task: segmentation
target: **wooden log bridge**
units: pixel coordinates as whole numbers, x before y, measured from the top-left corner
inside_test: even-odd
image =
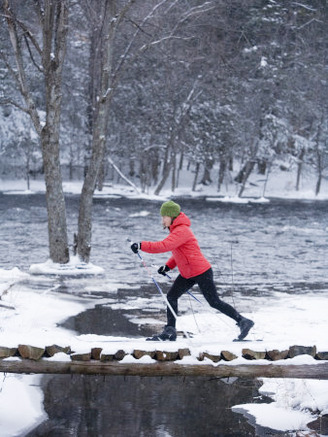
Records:
[[[328,352],[316,352],[316,347],[293,346],[284,352],[276,350],[259,352],[248,349],[242,349],[242,357],[253,363],[233,364],[237,356],[229,351],[222,351],[217,355],[212,355],[208,353],[200,353],[197,359],[183,362],[183,358],[191,355],[189,349],[180,349],[176,352],[166,352],[162,350],[148,351],[134,350],[132,354],[127,354],[122,349],[113,354],[102,354],[102,348],[93,348],[90,353],[76,354],[68,347],[63,348],[55,345],[43,349],[27,345],[19,345],[18,348],[8,348],[0,347],[0,372],[11,373],[38,374],[70,374],[103,375],[144,376],[152,377],[177,376],[204,376],[220,378],[238,377],[243,378],[256,378],[260,377],[275,378],[307,378],[328,380]],[[277,361],[287,360],[296,356],[304,354],[311,355],[314,359],[313,364],[295,364],[284,362],[279,364]],[[64,352],[67,356],[66,360],[51,359],[57,352]],[[152,358],[151,362],[144,362],[140,359],[145,356]],[[127,360],[122,359],[128,356]],[[260,363],[255,362],[260,359]]]

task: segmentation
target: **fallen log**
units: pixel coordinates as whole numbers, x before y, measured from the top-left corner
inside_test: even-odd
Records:
[[[24,374],[69,374],[102,375],[145,376],[149,377],[178,376],[204,376],[220,378],[236,377],[245,378],[257,378],[261,377],[272,378],[282,378],[319,379],[328,380],[328,363],[300,365],[252,364],[230,365],[220,364],[215,366],[211,365],[203,365],[194,364],[188,365],[178,364],[174,362],[138,363],[122,363],[118,361],[110,361],[106,362],[96,361],[73,361],[61,362],[44,359],[37,361],[26,359],[19,359],[15,360],[0,360],[0,372]]]

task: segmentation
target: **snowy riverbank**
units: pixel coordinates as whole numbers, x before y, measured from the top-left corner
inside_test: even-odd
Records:
[[[168,199],[173,196],[180,197],[188,197],[195,198],[199,197],[218,198],[224,201],[231,201],[242,203],[249,201],[250,198],[262,200],[272,198],[319,200],[324,200],[328,199],[328,177],[323,177],[321,183],[321,189],[319,195],[315,196],[316,175],[311,167],[304,165],[303,175],[300,180],[299,190],[295,190],[296,180],[296,169],[294,168],[288,171],[283,171],[278,168],[273,169],[268,177],[254,173],[248,179],[242,198],[236,197],[241,186],[234,182],[233,178],[237,175],[237,170],[231,173],[230,180],[226,179],[219,193],[214,182],[206,186],[198,184],[195,191],[191,191],[192,181],[194,176],[193,172],[184,169],[180,171],[180,183],[173,193],[170,188],[170,182],[169,179],[158,197],[153,194],[155,187],[150,188],[144,193],[136,186],[134,187],[128,184],[110,183],[105,184],[101,192],[96,190],[95,197],[118,196],[124,196],[134,198],[144,198],[158,200]],[[27,183],[23,180],[0,179],[0,191],[7,193],[26,194],[45,191],[45,185],[42,178],[36,180],[30,179],[30,190],[27,190]],[[64,192],[68,194],[80,194],[82,187],[82,181],[65,181],[63,184]]]
[[[108,353],[117,348],[117,343],[109,343],[118,338],[93,335],[81,336],[82,341],[75,337],[74,333],[58,327],[59,322],[86,309],[93,307],[94,302],[66,296],[58,296],[55,289],[46,289],[36,293],[31,286],[36,278],[30,277],[30,289],[19,282],[26,281],[28,274],[14,270],[0,270],[1,303],[9,308],[0,308],[1,318],[0,345],[14,347],[22,343],[43,346],[54,344],[69,345],[77,352],[84,352],[94,346],[103,348],[103,353]],[[253,319],[256,325],[249,337],[248,347],[254,350],[284,349],[294,344],[308,346],[316,345],[319,351],[328,351],[328,342],[326,334],[326,291],[320,294],[309,294],[302,296],[282,295],[275,293],[270,299],[257,297],[251,312],[245,314]],[[328,381],[275,379],[271,380],[263,379],[264,384],[260,392],[268,395],[275,401],[270,404],[251,404],[234,406],[237,412],[243,410],[252,416],[257,424],[284,431],[291,430],[307,430],[306,424],[320,415],[328,414]],[[44,420],[44,412],[42,402],[42,392],[37,387],[40,376],[18,376],[8,375],[2,380],[0,398],[0,408],[1,436],[14,436]],[[238,329],[228,320],[205,307],[197,312],[197,328],[192,315],[182,316],[179,320],[178,328],[195,332],[195,336],[189,340],[179,340],[182,346],[188,346],[192,352],[192,356],[182,360],[183,364],[200,364],[197,358],[200,349],[216,354],[221,350],[229,350],[240,357],[230,365],[250,362],[241,357],[241,350],[246,344],[232,342]],[[321,364],[305,354],[283,362],[287,364]],[[124,350],[133,349],[139,342],[131,343],[130,339],[120,338]],[[19,388],[20,395],[18,404],[16,393]],[[144,323],[144,320],[136,320],[136,323]],[[97,304],[109,302],[105,299]],[[145,304],[140,300],[140,308]],[[264,341],[258,342],[259,336]],[[168,349],[174,345],[167,344]],[[63,356],[57,359],[68,359]]]
[[[109,305],[116,309],[123,303],[117,303],[116,288],[127,286],[119,276],[110,274],[101,267],[92,264],[86,270],[74,259],[64,268],[40,259],[40,263],[23,272],[15,265],[8,269],[0,268],[0,345],[15,347],[21,343],[45,346],[55,343],[65,346],[70,345],[76,352],[88,350],[96,345],[102,347],[105,353],[115,347],[109,342],[118,338],[92,335],[77,338],[76,333],[58,326],[61,322],[99,304]],[[256,350],[283,349],[293,345],[311,346],[316,345],[319,351],[328,351],[326,306],[327,302],[327,290],[316,291],[293,295],[274,291],[262,296],[235,296],[237,306],[243,308],[243,314],[255,320],[255,327],[249,336],[247,347]],[[260,390],[262,394],[268,394],[274,401],[270,404],[250,404],[233,406],[234,411],[244,411],[253,417],[252,423],[282,431],[306,431],[308,422],[328,413],[328,381],[285,379],[263,379],[264,383]],[[0,437],[24,435],[45,419],[46,415],[43,406],[43,394],[39,385],[41,376],[4,375],[0,384]],[[192,356],[185,359],[184,363],[198,363],[197,356],[200,347],[214,353],[223,350],[230,350],[240,357],[231,364],[250,363],[241,356],[241,349],[246,345],[232,342],[238,332],[237,327],[228,319],[216,313],[205,304],[194,308],[197,318],[197,325],[193,314],[189,311],[179,318],[178,328],[196,333],[191,340],[179,340],[192,350]],[[52,279],[61,276],[78,280],[82,269],[84,274],[94,275],[96,287],[106,289],[108,296],[94,300],[89,281],[81,279],[81,295],[58,293],[58,282]],[[127,186],[107,187],[95,196],[113,198],[121,196],[134,198],[145,197],[159,202],[171,196],[169,191],[164,191],[161,197],[137,193]],[[1,182],[0,190],[9,195],[16,193],[24,195],[45,190],[43,184],[32,181],[30,193],[26,191],[23,182]],[[287,191],[281,194],[282,181],[280,187],[280,197],[311,200],[315,198],[312,191],[305,190],[298,193]],[[206,191],[191,193],[187,190],[177,190],[175,196],[205,196],[209,201],[218,195],[206,187]],[[284,364],[321,364],[308,356],[297,356]],[[136,324],[162,324],[159,320],[147,316],[129,320]],[[81,183],[64,183],[65,193],[80,193]],[[130,307],[143,310],[147,299],[139,297],[128,303]],[[232,193],[219,199],[225,201],[251,202],[255,200],[235,198]],[[127,349],[133,347],[129,338],[120,338]],[[252,193],[259,202],[268,202],[260,194]],[[327,190],[323,191],[318,200],[327,200]],[[275,191],[268,188],[267,195],[275,197]],[[142,217],[149,212],[140,210],[138,217]],[[132,270],[126,273],[127,279],[135,274]],[[163,310],[163,302],[159,301],[158,308]],[[17,400],[17,391],[21,394]],[[130,249],[125,246],[122,251]]]

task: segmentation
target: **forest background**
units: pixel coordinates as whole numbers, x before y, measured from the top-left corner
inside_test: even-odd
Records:
[[[43,174],[46,182],[50,257],[54,262],[66,263],[69,259],[63,179],[83,179],[78,225],[74,246],[81,259],[88,262],[90,257],[92,226],[92,198],[95,190],[118,178],[146,193],[151,189],[158,196],[168,180],[173,193],[179,183],[182,168],[192,173],[191,192],[199,185],[215,184],[219,193],[225,180],[233,178],[239,186],[238,195],[242,196],[250,174],[257,172],[267,179],[275,167],[287,172],[294,170],[296,190],[303,172],[314,171],[316,178],[315,194],[319,194],[323,178],[327,177],[328,159],[328,99],[327,24],[328,6],[326,0],[285,1],[281,0],[102,0],[1,0],[0,55],[0,178],[29,178]]]

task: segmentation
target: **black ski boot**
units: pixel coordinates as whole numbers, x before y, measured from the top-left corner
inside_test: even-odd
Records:
[[[177,336],[175,327],[169,326],[165,326],[163,331],[162,333],[158,335],[153,335],[155,336],[146,339],[146,341],[175,341]]]
[[[240,333],[237,339],[233,340],[236,341],[242,341],[248,334],[250,330],[254,325],[254,322],[251,320],[244,317],[243,316],[237,324],[238,325],[240,329]]]

